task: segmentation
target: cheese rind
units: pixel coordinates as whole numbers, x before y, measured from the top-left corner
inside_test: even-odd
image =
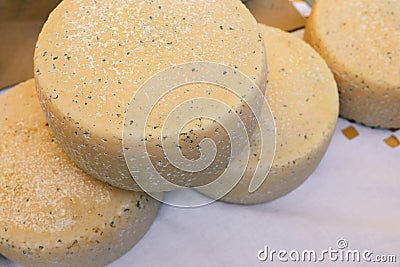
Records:
[[[387,128],[400,128],[400,17],[398,13],[400,9],[400,1],[390,1],[386,0],[378,1],[361,0],[349,1],[323,0],[325,1],[317,1],[308,20],[304,39],[321,54],[334,74],[340,93],[340,114],[344,117],[369,126]]]
[[[103,266],[113,261],[124,254],[135,245],[148,230],[158,211],[159,203],[144,193],[127,191],[112,187],[91,177],[75,166],[59,145],[49,128],[39,104],[35,90],[34,80],[30,80],[15,87],[0,97],[0,109],[2,116],[0,120],[0,195],[0,253],[6,257],[25,266]]]
[[[275,156],[269,173],[263,184],[254,193],[249,193],[249,186],[256,168],[259,162],[260,132],[256,131],[251,140],[250,156],[246,171],[236,187],[220,200],[240,204],[254,204],[273,200],[290,192],[303,183],[316,168],[326,151],[334,131],[338,115],[338,97],[337,88],[334,78],[323,59],[308,45],[300,39],[278,29],[259,24],[265,44],[269,65],[268,82],[265,95],[275,119],[276,131],[276,147]],[[246,164],[246,162],[234,162],[234,165]],[[214,196],[215,192],[208,192],[207,195]]]
[[[50,126],[66,152],[76,164],[94,177],[118,187],[131,190],[140,190],[130,174],[125,161],[122,148],[122,136],[125,113],[137,89],[147,80],[159,72],[172,66],[189,62],[208,61],[224,64],[240,70],[256,83],[258,87],[263,88],[266,81],[266,62],[264,48],[255,20],[240,0],[186,1],[163,0],[158,2],[150,1],[113,1],[109,0],[85,1],[65,0],[53,11],[40,34],[35,52],[35,75],[39,97]],[[176,93],[177,98],[206,96],[211,91],[208,85],[187,86],[185,94]],[[194,134],[201,140],[206,136],[212,135],[218,126],[210,121],[202,124],[202,131],[193,126],[184,133],[194,130]],[[228,97],[228,105],[239,112],[242,103],[238,100],[230,101]],[[149,150],[157,150],[161,136],[158,132],[152,139],[157,140]],[[161,122],[156,118],[155,123],[147,125],[151,130],[157,128]],[[195,157],[198,152],[195,145],[195,150],[186,152],[188,158]],[[224,162],[218,162],[213,173],[223,170]],[[244,98],[251,101],[254,92],[249,91]],[[202,178],[197,178],[195,183],[184,184],[189,186],[201,183]],[[228,158],[228,154],[224,152],[220,158]],[[179,177],[187,174],[182,172],[175,175]],[[222,99],[225,93],[217,93]],[[145,116],[149,114],[137,114],[137,116]]]

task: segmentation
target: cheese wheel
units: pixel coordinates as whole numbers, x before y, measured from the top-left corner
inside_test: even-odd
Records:
[[[349,1],[345,0],[326,0],[317,1],[308,20],[304,39],[315,48],[323,57],[333,72],[337,82],[340,94],[340,114],[346,118],[372,127],[393,128],[400,128],[400,16],[398,12],[400,8],[400,1],[382,0],[378,1],[360,0]]]
[[[299,38],[278,29],[259,24],[265,44],[269,67],[268,80],[265,95],[275,119],[276,133],[276,147],[275,156],[266,180],[262,184],[256,191],[249,193],[249,186],[256,168],[259,162],[260,132],[256,131],[251,140],[250,155],[247,162],[234,161],[234,166],[247,165],[246,171],[236,186],[220,200],[240,204],[254,204],[273,200],[293,190],[303,183],[316,168],[327,149],[336,125],[338,114],[338,96],[336,84],[334,78],[323,59],[312,48]],[[210,191],[205,193],[211,197],[217,196],[217,192]]]
[[[125,114],[132,98],[145,81],[167,68],[189,62],[201,62],[208,61],[229,66],[240,71],[252,79],[259,88],[264,88],[266,80],[266,61],[264,47],[254,18],[240,0],[188,1],[163,0],[159,1],[119,1],[109,0],[87,1],[65,0],[53,11],[40,34],[35,52],[35,75],[39,97],[50,126],[66,152],[77,165],[94,177],[118,187],[131,190],[141,190],[131,176],[124,158],[122,140]],[[206,97],[223,101],[239,114],[242,107],[242,100],[250,101],[257,93],[249,88],[242,98],[226,96],[226,90],[209,84],[183,85],[152,115],[138,113],[137,116],[150,116],[145,128],[152,132],[145,138],[154,141],[147,144],[153,162],[158,163],[164,160],[164,153],[159,153],[162,123],[175,104],[197,97]],[[180,136],[180,142],[185,143],[188,138],[196,141],[182,152],[188,158],[197,158],[199,153],[197,146],[199,141],[214,134],[219,126],[212,120],[202,120],[196,119],[187,124]],[[186,187],[201,184],[211,175],[224,172],[230,150],[221,152],[207,172],[190,173],[179,170],[167,172],[172,179],[186,178],[182,182]],[[138,133],[132,137],[132,143],[138,144],[143,140]],[[226,147],[227,138],[220,138],[221,147]],[[243,122],[250,124],[248,115]],[[214,109],[215,114],[222,114],[218,109]],[[141,102],[136,105],[149,106]],[[136,176],[145,175],[137,171]],[[134,123],[133,119],[125,124]]]
[[[158,211],[159,203],[144,193],[126,191],[112,187],[89,176],[75,166],[56,141],[46,122],[39,104],[35,90],[34,80],[28,80],[0,96],[0,110],[2,115],[0,121],[0,253],[11,260],[26,266],[103,266],[113,261],[124,254],[135,245],[148,230]]]

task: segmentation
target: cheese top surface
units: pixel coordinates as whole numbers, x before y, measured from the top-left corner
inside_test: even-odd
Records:
[[[172,0],[152,1],[121,1],[103,0],[91,1],[65,0],[53,11],[40,34],[35,53],[35,74],[41,99],[53,113],[63,114],[64,118],[92,137],[97,137],[106,140],[120,140],[122,136],[123,121],[127,107],[136,90],[147,80],[155,74],[169,67],[186,62],[207,61],[221,63],[238,69],[253,79],[259,87],[265,82],[266,66],[263,44],[254,19],[246,8],[239,0],[229,1],[222,0],[206,1],[176,1]],[[198,89],[192,88],[189,93],[195,96]]]
[[[346,0],[319,0],[313,8],[314,32],[315,35],[313,39],[318,43],[318,48],[330,64],[335,67],[333,71],[346,71],[340,74],[343,78],[359,80],[361,84],[369,84],[369,86],[379,86],[389,91],[395,91],[400,92],[400,1],[382,0],[377,1],[361,0],[348,1]],[[367,90],[370,88],[363,88]]]
[[[154,217],[156,213],[156,202],[143,193],[134,193],[112,187],[91,177],[76,167],[64,152],[50,130],[44,117],[36,96],[34,81],[31,80],[12,89],[0,97],[0,108],[2,116],[0,120],[0,159],[0,207],[1,245],[6,239],[12,244],[18,244],[18,239],[38,245],[39,240],[32,236],[46,236],[46,240],[41,240],[42,244],[55,244],[59,241],[59,247],[80,235],[90,239],[90,234],[96,235],[104,232],[104,237],[124,224],[127,232],[129,228],[122,218],[130,218],[132,225],[138,214],[144,217],[135,220],[146,220],[147,216]],[[34,239],[27,240],[27,235]],[[150,210],[144,209],[147,204]],[[97,238],[101,239],[100,234]]]

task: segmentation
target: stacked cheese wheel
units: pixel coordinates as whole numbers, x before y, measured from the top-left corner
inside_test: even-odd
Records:
[[[145,109],[150,105],[154,108],[152,114],[138,113],[136,119],[124,121],[126,111],[139,88],[149,79],[163,70],[183,63],[205,61],[227,65],[242,72],[255,82],[258,87],[265,88],[266,76],[266,62],[263,44],[254,18],[240,0],[190,1],[163,0],[159,1],[124,1],[104,0],[83,2],[71,0],[64,0],[51,14],[39,37],[35,53],[35,74],[40,100],[51,128],[66,152],[78,166],[94,177],[118,187],[131,190],[141,190],[133,179],[125,161],[122,141],[124,125],[136,125],[139,119],[146,117],[146,127],[130,134],[132,147],[125,149],[138,150],[145,138],[146,147],[155,168],[169,165],[162,171],[174,182],[187,186],[203,185],[209,177],[222,172],[226,167],[230,153],[228,139],[223,136],[220,125],[212,119],[194,119],[187,124],[170,130],[177,134],[182,126],[179,143],[184,149],[183,154],[188,158],[197,159],[199,151],[200,141],[207,137],[215,137],[219,153],[210,167],[200,172],[186,172],[164,162],[165,156],[161,148],[173,145],[176,139],[161,135],[163,123],[176,105],[194,98],[212,98],[224,103],[237,113],[242,113],[244,100],[251,103],[257,92],[251,88],[239,97],[219,87],[208,84],[184,85],[178,88],[175,93],[168,94],[160,101],[150,104],[143,101],[136,102],[140,109]],[[214,114],[222,114],[220,120],[229,125],[235,123],[229,119],[229,114],[223,115],[222,107],[213,109]],[[130,158],[132,164],[142,165],[144,158]],[[146,176],[138,178],[148,179],[146,172],[136,172],[133,176]],[[251,124],[251,114],[242,118],[245,124]],[[162,90],[153,87],[152,91]],[[141,135],[146,129],[146,136]],[[185,146],[189,138],[190,144]]]
[[[273,200],[291,191],[304,182],[315,169],[325,153],[334,131],[338,115],[339,103],[336,84],[332,74],[326,64],[316,51],[299,38],[275,28],[259,24],[265,44],[269,67],[268,82],[265,94],[275,119],[276,129],[276,148],[275,157],[268,175],[263,184],[254,192],[249,193],[249,186],[259,162],[259,155],[257,150],[261,145],[259,132],[255,132],[251,141],[251,146],[249,162],[235,161],[234,165],[248,164],[246,171],[235,188],[222,198],[223,201],[241,204],[253,204]],[[218,195],[218,191],[207,190],[206,194],[212,197]]]
[[[2,116],[0,122],[0,241],[0,253],[9,258],[25,266],[103,266],[113,261],[131,249],[147,231],[157,214],[159,203],[144,193],[124,191],[96,180],[77,168],[63,151],[49,128],[37,99],[34,80],[30,80],[17,86],[0,97],[0,109]]]
[[[340,95],[340,113],[344,117],[369,126],[395,129],[400,127],[400,16],[398,12],[400,8],[400,1],[381,0],[377,1],[361,0],[348,1],[344,0],[325,0],[316,2],[306,27],[305,38],[324,58],[333,72],[338,84]]]

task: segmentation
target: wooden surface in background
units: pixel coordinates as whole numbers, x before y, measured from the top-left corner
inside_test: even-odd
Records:
[[[0,0],[0,89],[9,86],[33,77],[33,57],[34,49],[38,35],[44,22],[47,18],[49,13],[57,6],[60,0]]]
[[[43,21],[47,20],[48,14],[62,1],[60,0],[0,0],[0,21]]]
[[[267,25],[276,27],[286,31],[290,31],[295,30],[301,28],[305,26],[305,18],[299,14],[292,4],[289,0],[248,0],[245,4],[249,9],[255,17],[258,22],[262,23]]]

